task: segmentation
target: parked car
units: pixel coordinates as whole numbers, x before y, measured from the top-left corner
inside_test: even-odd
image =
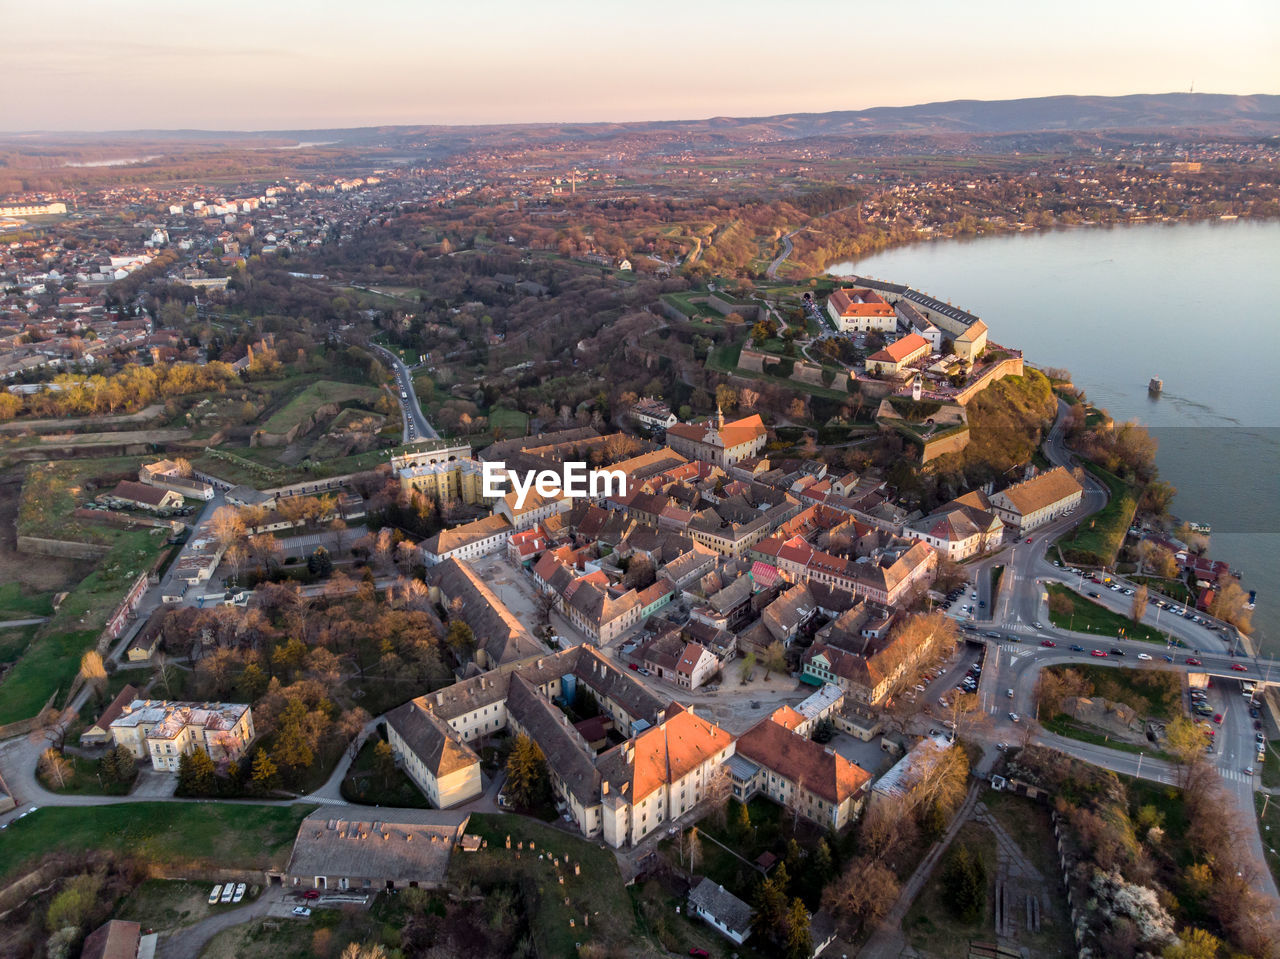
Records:
[[[1001,741],[996,744],[996,748],[1000,751],[1006,751],[1009,747],[1006,742]]]
[[[225,884],[219,901],[224,904],[230,902],[234,893],[234,884],[230,883]]]
[[[1221,724],[1223,720],[1223,714],[1219,713],[1215,713],[1213,717],[1213,721],[1217,724]]]
[[[292,911],[293,915],[305,918],[311,916],[311,909],[304,906],[295,906]]]
[[[1007,715],[1011,722],[1016,723],[1020,722],[1020,716],[1015,712],[1011,712]]]
[[[303,898],[307,900],[314,900],[320,898],[320,892],[315,889],[308,889],[303,894]]]
[[[708,951],[699,947],[690,947],[688,955],[692,957],[702,957],[702,959],[706,959],[709,955]]]
[[[1095,591],[1089,591],[1088,596],[1092,598],[1100,598],[1098,593]]]
[[[208,904],[214,904],[218,903],[222,888],[222,884],[216,884],[213,888],[208,897]]]
[[[232,900],[233,903],[237,903],[241,902],[245,894],[247,888],[245,883],[241,882],[236,885]]]

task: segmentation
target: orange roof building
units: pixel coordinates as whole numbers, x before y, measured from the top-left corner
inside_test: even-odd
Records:
[[[754,456],[765,446],[767,431],[758,413],[726,424],[723,413],[718,412],[716,417],[703,423],[677,424],[667,428],[667,442],[671,449],[687,457],[725,468]]]
[[[897,328],[897,315],[894,309],[883,297],[868,288],[843,288],[835,291],[828,297],[827,306],[828,312],[837,330],[845,332],[866,332],[870,331],[891,332]]]
[[[917,333],[910,333],[868,357],[866,364],[867,374],[896,376],[908,365],[928,355],[931,349],[929,342]]]

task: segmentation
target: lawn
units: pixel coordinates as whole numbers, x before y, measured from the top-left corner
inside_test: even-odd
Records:
[[[955,917],[949,908],[947,891],[942,881],[942,867],[946,860],[945,856],[903,919],[902,930],[910,947],[920,953],[945,959],[968,959],[971,940],[989,941],[994,939],[994,896],[996,869],[995,838],[988,828],[972,820],[961,827],[951,848],[964,844],[984,861],[988,878],[986,904],[982,918],[973,925]]]
[[[116,783],[106,782],[99,777],[100,760],[69,754],[65,756],[71,766],[71,774],[62,788],[58,788],[56,783],[42,776],[39,777],[43,786],[51,791],[71,795],[103,795],[120,796],[127,795],[133,784],[132,780],[126,783]]]
[[[505,438],[527,435],[530,415],[521,411],[498,407],[493,407],[488,414],[490,432],[496,434],[500,431]]]
[[[1071,630],[1093,633],[1108,640],[1118,637],[1123,629],[1124,638],[1162,644],[1167,644],[1166,637],[1156,629],[1114,612],[1060,584],[1050,583],[1047,587],[1051,600],[1055,597],[1061,597],[1071,604],[1071,612],[1054,612],[1051,601],[1049,617],[1053,625]]]
[[[1255,793],[1255,808],[1258,813],[1259,830],[1262,836],[1266,860],[1276,882],[1280,884],[1280,845],[1280,802],[1277,797],[1262,793]]]
[[[1060,713],[1052,719],[1045,721],[1042,726],[1047,731],[1064,737],[1137,755],[1140,754],[1172,762],[1174,758],[1167,753],[1152,746],[1145,746],[1113,738],[1110,734],[1089,724],[1074,719],[1068,715]]]
[[[1083,520],[1075,530],[1058,538],[1057,543],[1069,563],[1109,567],[1114,561],[1134,516],[1138,499],[1137,490],[1114,475],[1090,463],[1085,464],[1089,472],[1107,486],[1109,493],[1108,502],[1100,512]]]
[[[375,771],[374,750],[378,743],[384,741],[381,737],[371,736],[364,744],[341,784],[341,792],[344,799],[353,803],[394,807],[432,808],[424,795],[401,769],[397,768],[390,783],[383,782]]]
[[[1135,668],[1118,668],[1087,664],[1051,665],[1047,670],[1060,674],[1069,669],[1083,676],[1092,684],[1095,696],[1130,706],[1142,717],[1169,721],[1182,714],[1182,676],[1175,671]]]
[[[151,863],[162,863],[171,868],[190,865],[225,868],[284,868],[301,820],[316,807],[311,805],[269,806],[255,804],[143,802],[83,807],[46,807],[10,824],[0,836],[0,881],[20,872],[27,863],[51,852],[80,852],[102,850],[124,853]]]
[[[313,415],[318,407],[326,404],[356,401],[365,404],[373,404],[383,393],[375,388],[329,380],[319,380],[308,385],[282,408],[273,414],[260,428],[265,433],[280,434],[285,433]]]
[[[37,624],[31,626],[19,627],[0,630],[0,664],[7,664],[15,661],[25,651],[40,628]]]
[[[163,546],[163,532],[158,529],[125,532],[112,531],[116,537],[115,544],[90,575],[68,595],[53,618],[39,630],[35,641],[0,683],[0,725],[35,716],[55,691],[66,693],[77,675],[81,656],[94,645],[111,614],[139,573],[150,568]]]
[[[52,614],[52,596],[48,594],[28,594],[22,585],[16,582],[0,584],[0,621],[4,621],[48,616]]]
[[[474,814],[467,830],[480,835],[489,845],[475,853],[455,853],[448,876],[453,882],[474,883],[481,889],[518,882],[529,902],[533,934],[538,956],[566,959],[577,955],[575,944],[597,940],[620,948],[634,941],[637,934],[635,913],[613,854],[600,846],[517,815]],[[580,864],[581,875],[575,875],[574,864]],[[511,840],[511,849],[504,848],[508,835]],[[550,860],[552,856],[559,858],[559,867]]]
[[[385,939],[383,926],[370,914],[360,909],[342,910],[314,908],[312,916],[306,919],[262,919],[234,926],[217,934],[200,953],[201,959],[311,959],[318,956],[335,956],[349,943]]]
[[[1261,764],[1261,778],[1263,786],[1269,788],[1280,788],[1280,740],[1269,740],[1265,761]]]
[[[1130,582],[1146,584],[1152,593],[1159,593],[1180,603],[1194,605],[1195,597],[1189,587],[1181,580],[1150,576],[1128,576]]]
[[[213,884],[189,882],[182,880],[147,879],[132,891],[117,908],[113,918],[139,922],[145,927],[160,931],[171,930],[195,923],[223,911],[241,907],[257,898],[260,888],[255,885],[247,887],[245,896],[239,905],[230,903],[209,905],[207,898]]]

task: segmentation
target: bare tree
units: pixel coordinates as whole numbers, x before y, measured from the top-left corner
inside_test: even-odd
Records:
[[[1139,584],[1135,590],[1132,602],[1130,615],[1135,623],[1139,623],[1145,614],[1148,601],[1148,587],[1144,584]]]
[[[59,750],[50,746],[40,755],[39,766],[42,775],[59,789],[65,788],[67,782],[72,772],[70,764]]]
[[[101,654],[95,649],[91,649],[82,654],[79,675],[82,680],[93,689],[95,698],[101,699],[107,682],[107,674]]]

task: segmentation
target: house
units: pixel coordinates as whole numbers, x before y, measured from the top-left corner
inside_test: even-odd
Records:
[[[115,745],[127,747],[137,759],[149,759],[156,771],[177,772],[181,756],[202,749],[216,762],[232,760],[242,756],[255,735],[250,707],[244,704],[177,702],[135,699],[122,708],[121,713],[108,726]]]
[[[440,810],[386,809],[384,818],[374,819],[370,810],[363,819],[346,818],[343,814],[354,810],[321,807],[301,822],[284,879],[286,888],[368,892],[408,888],[438,889],[444,887],[453,852],[461,842],[470,814]]]
[[[903,536],[925,542],[951,561],[959,561],[980,553],[999,545],[1004,535],[1004,526],[1001,520],[992,512],[955,500],[930,515],[908,522],[902,529]]]
[[[121,482],[108,494],[104,498],[109,504],[144,509],[155,513],[183,506],[184,499],[182,495],[174,490],[162,489],[127,480]]]
[[[872,776],[860,767],[801,733],[812,721],[794,709],[784,706],[756,724],[739,737],[730,767],[734,796],[744,802],[759,791],[781,805],[816,823],[839,830],[853,820],[864,802]]]
[[[833,629],[823,632],[801,658],[801,680],[814,685],[833,684],[841,689],[852,699],[868,705],[875,705],[885,697],[897,681],[919,662],[933,652],[941,638],[941,631],[931,632],[912,647],[903,631],[891,632],[865,628],[874,624],[868,621],[858,633],[848,629]]]
[[[141,925],[136,922],[112,919],[91,932],[85,939],[80,952],[81,959],[150,959],[155,955],[158,933],[141,934]]]
[[[636,402],[630,409],[631,416],[638,424],[655,430],[660,429],[664,430],[677,423],[678,419],[666,404],[654,398],[645,397]]]
[[[1056,467],[990,496],[991,507],[994,513],[1019,536],[1043,525],[1076,508],[1082,500],[1083,487],[1080,481],[1064,467]]]
[[[543,647],[483,578],[478,575],[470,564],[456,559],[449,559],[428,571],[429,597],[443,607],[452,610],[456,607],[463,620],[471,627],[476,646],[475,662],[482,669],[492,669],[504,663],[519,661],[543,651]]]
[[[726,424],[722,411],[717,410],[717,417],[704,423],[676,424],[668,427],[666,435],[668,446],[678,454],[725,468],[753,457],[765,446],[767,431],[760,416],[756,414]]]
[[[930,354],[930,343],[917,333],[912,332],[872,354],[866,359],[866,370],[868,374],[893,377],[898,376],[906,366]]]
[[[988,339],[988,329],[985,323],[979,319],[976,319],[957,335],[953,341],[953,352],[962,359],[972,363],[985,351]]]
[[[750,906],[705,876],[689,893],[689,913],[701,918],[728,939],[738,945],[742,945],[750,935],[753,912]]]
[[[127,684],[106,708],[94,723],[84,730],[80,735],[80,745],[102,745],[111,741],[110,727],[112,722],[122,714],[125,707],[135,699],[138,691],[133,685]]]
[[[827,311],[836,329],[843,332],[893,331],[897,325],[897,316],[892,306],[880,295],[867,288],[842,288],[831,293],[827,302]]]
[[[487,517],[441,531],[421,543],[419,547],[426,565],[433,566],[449,560],[465,560],[478,558],[503,549],[513,529],[512,524],[506,516],[496,513]]]
[[[887,801],[909,801],[915,790],[927,777],[930,771],[954,744],[944,734],[923,738],[877,781],[872,789],[872,803],[877,804]]]
[[[932,352],[940,352],[942,345],[942,331],[919,310],[906,300],[902,299],[893,305],[899,321],[898,326],[904,333],[909,332],[917,333],[929,343]]]

